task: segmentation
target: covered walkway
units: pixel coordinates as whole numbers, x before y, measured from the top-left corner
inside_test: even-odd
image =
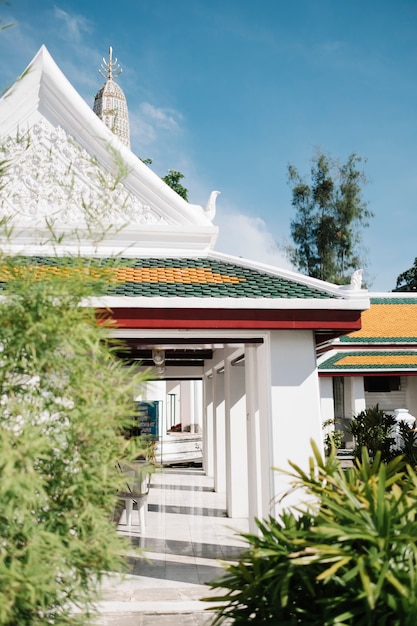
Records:
[[[132,555],[130,573],[123,581],[116,577],[106,583],[99,607],[101,616],[97,621],[97,626],[150,626],[174,624],[178,626],[207,626],[213,617],[205,611],[208,605],[199,600],[210,593],[207,583],[224,571],[217,560],[234,560],[240,552],[243,545],[236,532],[248,530],[248,521],[244,519],[231,519],[226,517],[226,495],[213,492],[213,480],[205,475],[201,469],[187,468],[171,468],[157,471],[152,477],[148,503],[147,524],[144,530],[140,530],[138,513],[134,510],[132,527],[126,528],[123,513],[118,531],[129,536],[133,545],[142,548],[145,552],[143,556]]]

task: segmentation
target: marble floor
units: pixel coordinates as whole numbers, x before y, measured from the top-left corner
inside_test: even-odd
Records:
[[[226,517],[225,504],[225,495],[213,492],[213,480],[205,475],[201,469],[187,468],[160,469],[152,475],[148,500],[146,528],[140,529],[138,512],[134,510],[131,527],[126,527],[123,512],[118,528],[119,532],[129,537],[133,548],[140,548],[140,555],[133,552],[130,557],[130,573],[122,579],[115,576],[106,581],[101,600],[98,605],[99,615],[96,626],[162,626],[172,624],[176,626],[208,626],[214,617],[206,610],[209,605],[200,599],[212,593],[207,583],[223,573],[219,560],[227,561],[236,559],[244,545],[238,533],[248,531],[248,521],[244,519],[231,519]]]

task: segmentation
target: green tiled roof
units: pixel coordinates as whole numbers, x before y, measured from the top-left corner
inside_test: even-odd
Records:
[[[388,296],[384,297],[370,297],[370,304],[388,304],[392,305],[405,304],[417,304],[417,297],[403,298],[395,298]]]
[[[240,298],[303,299],[326,299],[336,297],[322,290],[313,288],[300,283],[236,264],[204,258],[143,258],[137,259],[120,258],[116,259],[96,259],[94,263],[109,270],[109,282],[108,295],[162,297]],[[52,257],[19,257],[19,263],[31,267],[43,275],[54,268],[59,272],[60,267],[71,264],[71,260]]]
[[[417,370],[417,350],[407,350],[383,351],[379,350],[375,351],[370,350],[368,351],[341,351],[319,364],[318,369],[322,371],[344,372],[348,371],[357,370],[375,371],[382,370]]]

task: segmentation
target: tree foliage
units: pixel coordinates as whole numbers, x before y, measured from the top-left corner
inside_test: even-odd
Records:
[[[119,491],[125,486],[117,464],[135,458],[140,451],[123,436],[134,410],[133,398],[142,379],[136,372],[117,359],[109,325],[88,303],[89,298],[107,294],[118,260],[86,259],[57,253],[66,236],[70,244],[89,237],[97,244],[116,226],[102,224],[113,194],[122,183],[124,171],[115,160],[115,174],[105,177],[93,159],[90,163],[84,158],[99,191],[85,208],[85,222],[71,232],[55,232],[52,221],[45,217],[43,247],[52,251],[46,260],[0,253],[0,626],[87,625],[98,598],[100,582],[106,571],[122,568],[127,547],[118,535],[112,517]],[[8,173],[15,163],[5,146],[0,146],[1,203],[8,198],[10,183]],[[3,250],[10,249],[15,218],[14,214],[0,220],[0,240]],[[65,186],[51,166],[49,183],[62,191],[68,203],[72,201],[76,186],[71,175],[71,185]],[[26,135],[6,142],[12,153],[28,156],[32,139]],[[126,201],[126,193],[119,202],[111,203],[117,214]]]
[[[188,201],[188,190],[182,185],[180,181],[184,178],[183,174],[177,170],[169,169],[167,174],[161,179],[167,184],[179,195],[185,200]]]
[[[169,186],[179,195],[185,200],[188,201],[188,189],[183,186],[180,182],[186,176],[177,170],[169,169],[168,173],[161,179]],[[139,158],[145,165],[151,165],[153,161],[152,158]]]
[[[395,291],[406,292],[413,292],[417,290],[417,258],[415,258],[413,266],[400,274],[397,278]]]
[[[1,256],[0,273],[3,297],[0,302],[0,538],[0,626],[30,626],[87,624],[93,605],[97,600],[100,581],[106,571],[122,567],[121,554],[126,551],[112,518],[121,478],[117,468],[118,461],[129,458],[130,443],[122,435],[122,429],[133,408],[133,386],[138,384],[137,374],[122,365],[115,357],[108,341],[109,330],[93,309],[82,305],[85,298],[99,292],[100,283],[108,281],[108,271],[74,260],[66,263],[62,260],[54,267],[36,267],[24,258]]]
[[[360,168],[362,158],[355,154],[351,154],[345,163],[341,164],[320,152],[312,159],[311,182],[306,182],[293,165],[288,165],[288,177],[292,190],[292,204],[296,211],[295,219],[291,223],[291,235],[294,245],[287,249],[288,256],[298,270],[316,278],[342,284],[347,283],[351,272],[364,265],[364,260],[359,256],[358,249],[361,239],[360,229],[368,225],[367,221],[372,215],[362,197],[362,185],[366,183],[366,176]]]

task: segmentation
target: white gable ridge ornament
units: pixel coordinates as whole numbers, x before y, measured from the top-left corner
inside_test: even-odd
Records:
[[[3,158],[11,157],[0,215],[15,215],[15,238],[22,234],[21,243],[31,237],[31,244],[36,247],[33,226],[37,226],[38,239],[42,239],[42,221],[53,218],[55,227],[70,232],[74,224],[81,225],[95,217],[101,225],[115,226],[114,233],[110,227],[106,239],[107,249],[122,252],[128,244],[131,255],[139,244],[142,255],[148,247],[152,252],[162,248],[165,252],[188,251],[194,255],[213,248],[219,230],[211,223],[212,208],[206,213],[202,205],[191,205],[176,193],[109,130],[72,86],[55,63],[44,45],[23,74],[0,100],[0,143]]]

